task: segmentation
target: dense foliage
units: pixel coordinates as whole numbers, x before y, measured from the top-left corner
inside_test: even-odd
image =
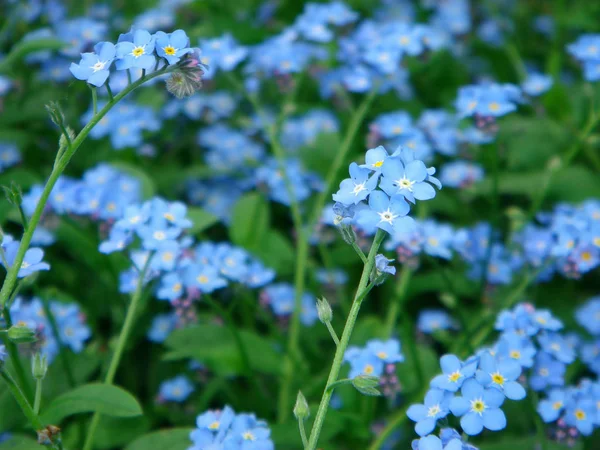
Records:
[[[0,449],[149,449],[230,450],[403,449],[424,450],[593,449],[600,447],[600,285],[596,280],[600,263],[600,6],[587,1],[350,0],[343,2],[144,0],[98,3],[63,0],[6,0],[0,7],[0,181],[6,197],[0,201],[0,261],[5,273],[0,295]]]

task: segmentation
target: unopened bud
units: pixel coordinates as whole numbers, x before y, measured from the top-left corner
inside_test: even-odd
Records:
[[[42,380],[45,378],[48,368],[48,364],[46,355],[42,355],[38,351],[32,358],[32,373],[33,377],[37,380]]]
[[[355,232],[351,225],[340,223],[338,227],[338,229],[339,229],[343,239],[347,244],[351,245],[355,243],[357,239],[356,233]]]
[[[332,318],[332,309],[326,298],[317,299],[316,305],[319,319],[322,323],[327,323],[331,322]]]
[[[37,339],[34,331],[29,328],[23,323],[18,323],[7,330],[7,334],[8,338],[13,342],[18,344],[35,342]]]
[[[19,206],[22,201],[22,191],[21,186],[16,183],[17,182],[12,181],[10,186],[2,186],[6,197],[9,203],[14,206]]]
[[[59,102],[52,101],[45,105],[45,109],[46,109],[53,123],[60,127],[62,127],[64,123],[64,115],[61,108]]]
[[[294,416],[299,420],[304,420],[310,416],[309,406],[303,394],[299,390],[297,397],[295,405],[293,411]]]
[[[379,386],[380,382],[379,378],[375,376],[365,375],[359,375],[352,380],[352,385],[361,393],[365,395],[372,396],[380,396],[381,394],[377,388]]]
[[[60,147],[64,147],[68,146],[68,142],[64,133],[61,133],[59,140],[59,145]],[[73,130],[69,127],[68,126],[65,128],[69,136],[69,138],[72,142],[75,138],[75,134]]]

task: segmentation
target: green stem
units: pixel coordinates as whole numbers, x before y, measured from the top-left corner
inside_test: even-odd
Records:
[[[333,362],[325,388],[322,396],[311,432],[308,445],[305,450],[315,450],[318,442],[321,430],[328,408],[332,393],[329,386],[336,382],[343,362],[343,358],[352,334],[364,296],[364,292],[368,286],[370,276],[375,263],[375,257],[387,232],[378,229],[374,239],[365,264],[361,276],[349,316],[348,316],[340,342],[336,350]]]
[[[44,428],[39,418],[32,408],[27,399],[17,384],[7,371],[3,370],[0,370],[0,376],[4,379],[8,386],[10,391],[22,410],[24,414],[27,418],[35,431],[40,430]]]
[[[114,100],[114,96],[111,88],[110,87],[108,81],[105,86],[109,97],[109,100],[112,101]],[[143,77],[145,75],[145,71],[144,70],[144,74]]]
[[[305,448],[308,444],[304,422],[304,419],[298,419],[299,429],[301,437],[303,448]]]
[[[407,267],[404,267],[397,282],[395,295],[387,314],[386,322],[384,334],[387,338],[391,337],[398,318],[399,312],[404,303],[410,281],[413,272]]]
[[[509,42],[505,45],[505,49],[510,60],[517,74],[518,81],[524,81],[527,77],[527,72],[526,67],[522,59],[518,50],[514,44]]]
[[[27,227],[28,222],[22,206],[20,203],[17,207],[19,212],[22,223],[23,229],[26,229]]]
[[[326,388],[328,391],[333,392],[333,390],[339,386],[350,384],[352,384],[353,379],[345,378],[347,379],[342,379],[334,382],[326,387]]]
[[[325,324],[333,340],[337,347],[339,344],[339,339],[336,333],[331,324],[331,322],[326,322]]]
[[[16,283],[18,272],[22,264],[25,254],[29,247],[34,232],[40,220],[49,197],[54,186],[68,164],[72,157],[94,127],[112,108],[117,103],[131,92],[147,81],[157,76],[167,73],[170,69],[166,69],[154,72],[130,85],[114,97],[114,101],[109,101],[98,113],[94,115],[90,121],[81,131],[73,141],[71,146],[65,149],[63,155],[56,163],[48,179],[35,209],[29,221],[28,227],[24,232],[21,242],[14,261],[7,274],[0,293],[0,308],[5,305]]]
[[[41,405],[42,394],[43,384],[43,380],[41,379],[37,379],[36,382],[36,388],[34,404],[34,412],[36,415],[39,414],[40,409]]]
[[[97,113],[97,88],[94,86],[89,85],[92,92],[93,113],[95,116]]]
[[[352,242],[352,247],[358,255],[363,263],[364,264],[365,264],[367,260],[365,255],[356,242]]]
[[[112,385],[131,331],[133,327],[142,295],[144,286],[144,280],[152,259],[153,254],[150,254],[139,276],[138,282],[126,315],[125,321],[122,329],[105,378],[105,384]],[[94,435],[101,416],[99,413],[95,413],[92,419],[87,435],[84,446],[84,450],[91,450],[93,446]]]
[[[17,345],[6,337],[5,342],[19,385],[24,391],[27,398],[33,398],[33,392],[32,387],[22,362],[19,356]],[[7,329],[13,325],[8,306],[2,310]]]

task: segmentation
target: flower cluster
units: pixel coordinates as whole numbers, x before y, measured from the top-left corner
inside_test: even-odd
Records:
[[[151,34],[146,30],[140,29],[133,30],[128,33],[121,34],[116,45],[110,42],[99,42],[94,47],[94,52],[83,53],[79,64],[72,63],[70,67],[71,72],[75,78],[86,81],[90,84],[97,87],[104,85],[110,74],[111,67],[114,61],[117,70],[125,70],[133,68],[137,68],[149,71],[158,69],[161,62],[166,65],[174,65],[180,62],[185,55],[193,54],[195,50],[190,47],[189,39],[183,30],[177,30],[168,34],[161,31]]]
[[[586,34],[581,36],[573,43],[567,46],[567,51],[578,61],[583,64],[584,74],[584,78],[588,81],[594,82],[600,80],[600,34]]]
[[[196,420],[196,429],[190,433],[190,438],[193,444],[188,450],[202,450],[208,448],[216,450],[241,449],[248,450],[274,450],[274,445],[270,437],[270,430],[265,422],[256,418],[255,414],[241,413],[236,414],[232,407],[226,406],[223,410],[208,411],[198,416]]]
[[[91,337],[91,331],[85,322],[85,317],[76,303],[65,303],[57,301],[48,302],[49,308],[56,322],[59,342],[53,331],[50,321],[46,314],[42,300],[36,298],[26,299],[22,297],[17,297],[9,309],[13,322],[22,324],[35,331],[38,339],[33,345],[35,349],[41,351],[51,361],[59,354],[61,344],[76,353],[82,352],[86,341]]]
[[[367,151],[365,162],[361,167],[355,163],[350,164],[350,178],[343,180],[337,193],[333,195],[333,200],[345,210],[344,215],[353,220],[359,228],[368,234],[373,234],[378,227],[392,235],[408,233],[414,226],[414,220],[407,216],[410,209],[408,202],[413,203],[417,200],[429,200],[435,196],[435,190],[431,184],[441,188],[439,181],[433,177],[435,169],[426,167],[423,162],[415,158],[412,151],[399,148],[391,156],[383,146]],[[368,205],[364,202],[368,200]]]
[[[261,292],[260,296],[261,302],[264,306],[268,305],[276,316],[284,319],[290,317],[294,310],[295,302],[295,291],[293,285],[286,283],[276,283],[268,286]],[[309,293],[305,292],[302,296],[301,303],[300,321],[306,326],[312,326],[318,319],[317,309],[315,305],[315,297]]]

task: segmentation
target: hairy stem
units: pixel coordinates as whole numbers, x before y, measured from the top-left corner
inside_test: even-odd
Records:
[[[305,450],[315,450],[319,439],[320,434],[333,391],[328,388],[337,381],[342,364],[344,355],[349,343],[358,315],[362,301],[368,288],[369,278],[375,263],[375,258],[386,233],[379,229],[376,234],[367,258],[358,286],[349,316],[348,316],[342,336],[336,350],[333,362],[325,388],[322,396],[311,432],[308,445]]]

